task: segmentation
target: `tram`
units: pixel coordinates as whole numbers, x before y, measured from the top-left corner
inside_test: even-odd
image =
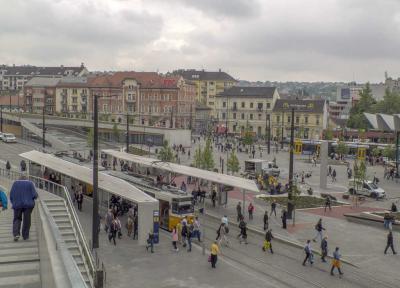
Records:
[[[189,195],[186,193],[173,187],[163,186],[161,189],[153,185],[152,180],[147,177],[137,177],[118,171],[104,171],[105,173],[124,180],[132,184],[141,190],[159,201],[160,223],[160,228],[170,231],[185,218],[187,219],[188,223],[194,223],[194,213],[193,196]]]

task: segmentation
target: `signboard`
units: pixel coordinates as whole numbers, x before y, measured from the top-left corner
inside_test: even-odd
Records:
[[[154,244],[158,244],[159,242],[159,212],[158,210],[154,210],[153,213],[153,236],[154,234],[153,242]]]

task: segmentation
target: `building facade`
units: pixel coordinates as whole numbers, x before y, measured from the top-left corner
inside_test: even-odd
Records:
[[[216,96],[232,86],[238,82],[235,79],[227,73],[220,70],[215,72],[214,71],[194,70],[178,70],[173,72],[173,74],[180,75],[185,79],[193,82],[195,85],[196,100],[200,103],[209,107],[212,109],[212,114],[216,117]]]
[[[30,80],[24,85],[24,108],[25,112],[39,114],[45,113],[46,114],[53,115],[55,112],[56,98],[56,88],[58,83],[60,79],[54,78],[49,78],[35,77]]]
[[[62,66],[56,67],[51,67],[23,66],[12,66],[0,65],[0,91],[15,91],[22,90],[24,86],[30,79],[39,77],[48,78],[78,77],[85,76],[88,72],[83,63],[82,62],[81,66],[75,67],[66,67]]]
[[[88,82],[86,77],[75,77],[73,78],[63,78],[59,80],[56,86],[55,107],[55,112],[65,115],[72,115],[80,113],[85,114],[89,111],[88,106],[89,91]]]
[[[266,135],[267,119],[270,119],[275,102],[280,98],[277,88],[273,87],[244,87],[234,86],[217,95],[216,100],[216,111],[218,126],[217,131],[226,132],[226,126],[228,133],[241,134],[245,131],[251,131],[258,136]]]
[[[291,115],[292,107],[295,107],[294,122],[295,138],[310,139],[316,140],[321,139],[323,131],[327,128],[328,122],[328,114],[326,100],[308,100],[286,99],[280,99],[275,102],[273,110],[271,124],[271,133],[274,138],[278,140],[282,138],[286,138],[290,137],[291,131]]]

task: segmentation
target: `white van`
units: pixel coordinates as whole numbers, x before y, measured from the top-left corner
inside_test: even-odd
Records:
[[[362,181],[362,183],[358,180],[350,179],[349,182],[349,190],[348,190],[351,195],[356,194],[362,195],[374,198],[385,198],[386,196],[385,191],[381,188],[376,185],[373,181],[366,180]]]
[[[11,133],[3,133],[2,138],[3,142],[9,143],[13,143],[17,142],[16,139],[15,135]]]

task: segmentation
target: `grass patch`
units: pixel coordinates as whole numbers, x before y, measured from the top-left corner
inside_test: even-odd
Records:
[[[149,154],[148,151],[135,147],[130,146],[129,149],[129,153],[132,154],[142,156],[147,156]]]
[[[319,198],[311,196],[297,196],[295,202],[296,209],[312,208],[323,207],[325,206],[325,199],[323,198]],[[288,200],[286,196],[268,197],[264,197],[260,196],[259,199],[269,203],[270,204],[275,199],[277,203],[282,206],[287,206],[287,204]],[[343,205],[343,203],[337,202],[333,200],[331,200],[331,205],[334,206],[339,205]]]

